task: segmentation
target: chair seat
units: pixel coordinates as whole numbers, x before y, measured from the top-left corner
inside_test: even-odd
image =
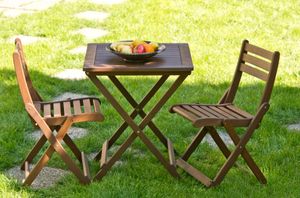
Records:
[[[170,112],[172,113],[176,113],[191,121],[195,127],[210,126],[222,126],[225,121],[233,126],[239,127],[240,126],[248,126],[253,118],[253,116],[247,112],[240,109],[236,107],[232,104],[219,104],[215,105],[197,104],[179,104],[171,107]]]
[[[100,121],[104,120],[104,117],[100,110],[100,102],[98,98],[90,97],[82,98],[62,100],[58,101],[44,102],[35,102],[34,104],[40,114],[43,118],[49,125],[54,126],[60,125],[64,122],[66,118],[72,116],[73,118],[73,122]]]

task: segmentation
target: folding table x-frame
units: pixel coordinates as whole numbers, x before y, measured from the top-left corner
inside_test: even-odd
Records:
[[[162,132],[155,125],[152,120],[157,113],[191,72],[193,67],[188,46],[187,44],[166,44],[167,49],[161,54],[150,59],[146,62],[142,63],[129,63],[104,50],[108,44],[89,44],[88,46],[83,69],[98,89],[107,99],[124,120],[123,124],[120,126],[110,139],[105,141],[100,152],[96,155],[95,159],[100,161],[100,170],[93,179],[97,180],[101,179],[132,143],[138,137],[160,161],[172,176],[179,177],[177,172],[173,146],[170,140],[164,136]],[[119,80],[117,77],[121,75],[130,75],[141,76],[148,75],[161,76],[156,83],[144,97],[141,102],[137,102]],[[110,80],[134,109],[129,115],[121,105],[109,91],[97,76],[107,76]],[[161,98],[147,114],[143,109],[169,77],[175,75],[178,77]],[[147,125],[152,131],[166,147],[168,149],[169,161],[167,161],[159,150],[155,146],[149,138],[145,135],[143,130]],[[132,129],[132,133],[112,156],[109,160],[107,156],[107,151],[115,142],[125,130],[128,126]],[[141,123],[137,124],[133,119],[139,115],[142,119]]]

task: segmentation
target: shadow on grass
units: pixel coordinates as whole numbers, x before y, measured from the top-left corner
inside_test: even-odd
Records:
[[[0,126],[1,130],[0,137],[0,151],[3,155],[0,159],[0,171],[17,164],[19,164],[29,150],[33,146],[34,142],[28,139],[25,134],[34,129],[25,111],[18,87],[16,83],[15,74],[13,70],[2,69],[0,72],[0,79],[2,82],[0,86],[1,93],[0,98],[0,116],[1,122]],[[102,109],[106,119],[103,123],[85,123],[80,125],[88,128],[92,132],[86,137],[81,140],[77,140],[80,147],[84,148],[87,153],[97,151],[101,146],[105,139],[109,138],[121,123],[121,119],[112,107],[107,101],[98,91],[89,79],[72,81],[53,78],[35,70],[31,70],[30,73],[34,85],[45,100],[49,100],[54,97],[65,92],[71,92],[99,96],[102,102]],[[154,121],[161,130],[174,142],[175,148],[182,152],[196,131],[190,124],[178,116],[172,115],[167,111],[172,104],[181,103],[216,103],[229,85],[229,83],[216,84],[210,84],[200,80],[192,84],[187,81],[183,83],[180,87],[159,112]],[[295,87],[288,87],[275,85],[271,100],[271,108],[265,117],[262,133],[259,137],[267,137],[263,140],[258,139],[252,144],[254,152],[260,157],[263,157],[260,152],[264,153],[259,146],[260,143],[267,145],[274,140],[268,136],[283,136],[286,131],[284,125],[295,122],[300,121],[300,113],[299,88]],[[250,112],[254,113],[260,98],[256,98],[257,93],[263,89],[263,84],[253,84],[244,84],[237,95],[237,99],[236,104]],[[129,90],[137,101],[140,101],[147,91],[153,86],[157,79],[150,77],[121,77],[120,80]],[[132,110],[118,91],[106,78],[103,82],[113,93],[128,112]],[[172,84],[168,81],[146,107],[145,110],[149,111],[156,102]],[[277,143],[287,148],[289,143],[280,141]],[[54,162],[55,165],[65,167],[61,162]],[[265,147],[265,150],[273,149],[274,147]],[[197,157],[206,157],[203,155]],[[263,162],[263,158],[259,160]],[[160,166],[158,163],[154,165]]]

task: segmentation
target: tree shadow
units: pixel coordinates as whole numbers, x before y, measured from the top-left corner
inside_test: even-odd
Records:
[[[7,69],[1,69],[0,72],[2,82],[0,85],[0,116],[1,122],[0,126],[2,131],[0,135],[0,151],[5,157],[0,157],[0,170],[3,170],[15,164],[19,164],[26,154],[35,143],[31,140],[27,140],[25,134],[34,129],[25,111],[16,80],[14,71]],[[80,146],[84,147],[89,152],[97,151],[103,143],[105,139],[109,138],[122,122],[122,120],[106,99],[101,95],[89,79],[81,80],[63,80],[52,77],[35,70],[30,70],[31,77],[34,85],[44,99],[49,100],[54,97],[65,92],[70,92],[98,96],[102,102],[102,110],[107,120],[101,123],[82,124],[92,131],[89,136],[82,140],[78,140]],[[200,79],[195,83],[184,82],[158,113],[154,121],[164,134],[172,140],[175,146],[181,153],[189,143],[191,136],[194,136],[197,129],[193,128],[191,124],[179,116],[173,115],[167,112],[171,105],[178,103],[217,103],[229,85],[229,81],[221,84],[214,84],[208,83]],[[271,107],[264,120],[261,128],[262,134],[256,138],[254,145],[257,150],[261,149],[257,144],[262,143],[269,144],[273,139],[259,139],[271,136],[283,136],[286,131],[285,125],[296,122],[300,120],[300,111],[299,88],[279,85],[275,85],[271,99]],[[260,98],[256,96],[258,92],[263,90],[263,84],[250,83],[242,86],[237,95],[236,104],[249,112],[255,112]],[[157,82],[157,77],[120,77],[120,80],[138,102],[140,101],[148,90]],[[126,102],[126,100],[118,91],[109,80],[105,78],[103,82],[112,92],[128,112],[132,109]],[[171,85],[174,78],[167,82],[145,108],[145,111],[149,111],[157,101]],[[288,149],[289,145],[282,145],[285,143],[277,142]],[[270,146],[267,150],[274,148]],[[127,131],[132,132],[129,128]]]

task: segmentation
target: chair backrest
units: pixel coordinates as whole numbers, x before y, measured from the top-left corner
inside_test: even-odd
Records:
[[[280,54],[278,51],[272,52],[251,44],[246,40],[244,40],[241,49],[236,69],[233,79],[232,83],[223,102],[224,103],[232,103],[234,99],[243,73],[246,73],[251,75],[266,82],[264,90],[260,101],[260,105],[264,103],[269,103],[277,71],[279,60]]]
[[[22,44],[20,39],[16,37],[15,42],[15,50],[13,54],[13,60],[16,73],[17,79],[22,97],[25,104],[28,103],[33,103],[38,101],[42,101],[42,99],[36,90],[33,86],[32,82],[29,75],[27,64],[26,62]]]

